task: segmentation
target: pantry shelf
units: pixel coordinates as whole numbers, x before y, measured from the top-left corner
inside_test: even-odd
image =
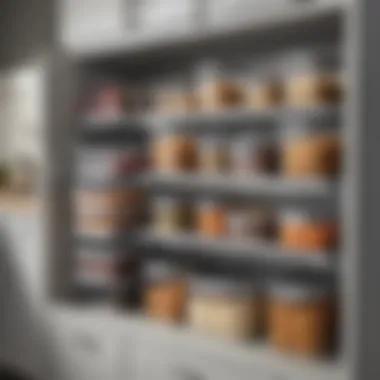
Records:
[[[336,271],[336,254],[333,252],[307,252],[299,251],[297,252],[281,248],[273,243],[253,240],[241,241],[231,241],[225,238],[215,239],[210,239],[201,237],[195,234],[184,234],[178,233],[171,235],[160,235],[151,231],[147,231],[138,234],[138,244],[143,248],[158,250],[156,249],[174,250],[180,255],[188,253],[192,254],[196,253],[210,257],[244,260],[281,267],[289,267],[293,269],[312,269],[330,273]]]
[[[180,173],[172,174],[150,173],[145,176],[143,180],[146,186],[151,187],[168,189],[179,189],[182,191],[188,191],[192,193],[195,191],[244,196],[286,197],[305,198],[315,198],[330,199],[335,197],[338,192],[338,186],[336,182],[323,179],[306,179],[308,180],[268,177],[246,178],[242,176],[217,175],[201,174],[184,174]]]

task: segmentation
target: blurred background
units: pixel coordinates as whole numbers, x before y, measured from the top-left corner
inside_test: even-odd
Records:
[[[362,214],[359,210],[359,146],[357,61],[358,7],[349,0],[0,0],[0,201],[2,256],[0,275],[4,315],[0,322],[0,373],[4,378],[82,380],[97,379],[124,380],[247,380],[356,379],[363,362],[358,339],[358,316],[363,292],[359,288],[359,279],[366,275],[359,251]]]

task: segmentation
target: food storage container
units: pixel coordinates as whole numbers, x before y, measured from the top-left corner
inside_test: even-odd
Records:
[[[247,178],[246,176],[254,174],[269,174],[275,172],[278,166],[278,149],[276,140],[274,135],[268,131],[255,131],[255,133],[251,132],[238,135],[235,141],[232,142],[231,147],[231,169],[233,174],[241,175]]]
[[[180,268],[172,264],[161,262],[151,262],[146,266],[144,276],[145,287],[143,293],[143,305],[145,313],[151,318],[172,322],[178,322],[182,319],[187,299],[188,289],[188,285],[186,277]]]
[[[338,47],[333,46],[310,50],[306,49],[292,52],[284,62],[284,74],[285,78],[284,91],[284,99],[286,104],[297,107],[308,107],[320,104],[327,104],[336,103],[342,99],[343,95],[343,85],[340,70],[340,59]]]
[[[325,206],[316,208],[300,209],[292,209],[284,210],[280,213],[279,232],[279,243],[285,248],[296,250],[306,254],[319,253],[336,247],[338,238],[338,223],[334,211]]]
[[[303,118],[293,119],[289,119],[283,130],[284,134],[281,156],[281,163],[283,174],[288,177],[330,177],[338,174],[340,167],[341,152],[342,148],[338,130],[329,120],[323,121],[307,116]]]
[[[195,75],[198,92],[199,104],[201,110],[206,112],[209,111],[217,111],[229,108],[242,106],[243,102],[243,90],[239,82],[231,78],[230,75],[226,74],[221,66],[218,62],[209,61],[201,64],[197,67]]]
[[[280,350],[292,354],[296,354],[302,356],[315,357],[326,354],[331,347],[333,338],[334,316],[333,299],[334,299],[332,291],[326,287],[315,285],[280,283],[272,286],[269,292],[268,327],[269,341],[271,345]]]
[[[249,339],[253,336],[259,334],[262,326],[263,304],[261,300],[261,296],[256,287],[249,283],[215,278],[204,278],[194,278],[191,282],[190,294],[188,306],[188,325],[199,332],[230,340],[245,340]]]
[[[226,236],[227,232],[227,216],[226,207],[221,203],[214,200],[204,199],[199,202],[197,213],[197,226],[199,234],[204,237],[209,238],[213,238]]]
[[[194,219],[193,216],[193,211],[189,203],[172,197],[164,197],[163,196],[154,198],[152,207],[154,230],[156,233],[165,235],[170,234],[174,234],[183,231],[189,231],[193,226]]]
[[[196,143],[192,137],[178,133],[176,134],[165,134],[157,137],[157,138],[152,145],[152,156],[153,166],[157,171],[170,173],[173,172],[177,172],[193,170],[196,166],[197,162],[197,154]]]
[[[229,141],[227,136],[215,136],[204,136],[200,138],[199,143],[199,169],[201,173],[207,174],[218,173],[222,173],[226,172],[229,168]]]

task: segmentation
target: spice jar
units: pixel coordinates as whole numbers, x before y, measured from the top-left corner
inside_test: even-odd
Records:
[[[198,96],[201,110],[206,111],[218,111],[227,108],[241,106],[243,102],[243,92],[241,86],[235,81],[226,76],[218,63],[214,62],[206,62],[198,67],[196,74],[198,86]]]
[[[197,154],[195,141],[190,137],[186,135],[176,134],[162,136],[157,138],[152,147],[152,153],[153,165],[156,170],[163,172],[169,172],[188,171],[194,169],[197,163]]]
[[[285,102],[291,106],[311,106],[323,103],[335,103],[341,100],[343,95],[343,85],[339,73],[340,66],[338,47],[326,48],[310,50],[302,50],[291,53],[286,61],[285,59],[284,71],[286,76],[286,80],[284,86],[284,92]]]
[[[228,211],[228,233],[231,238],[242,239],[256,238],[266,240],[274,237],[276,229],[275,219],[273,213],[268,209],[249,206],[236,206]]]
[[[179,322],[182,318],[187,300],[188,286],[186,278],[180,269],[176,266],[160,262],[152,262],[146,267],[145,274],[145,285],[143,297],[143,301],[144,309],[147,315],[152,318],[172,322]]]
[[[230,340],[246,340],[255,335],[259,334],[262,326],[261,320],[262,314],[262,304],[259,292],[251,284],[235,281],[230,281],[226,279],[214,279],[194,278],[191,284],[191,290],[188,307],[188,322],[191,328],[203,333]]]
[[[270,343],[277,349],[293,354],[311,357],[316,357],[325,354],[330,348],[333,338],[333,298],[332,293],[328,288],[315,285],[302,285],[282,283],[273,286],[270,290],[268,316],[268,333]]]
[[[201,138],[200,142],[199,159],[199,167],[201,172],[208,173],[222,173],[228,170],[229,166],[228,141],[225,137],[211,136],[208,136]]]
[[[325,209],[321,208],[310,208],[306,210],[283,210],[280,215],[279,238],[280,244],[285,248],[297,250],[306,253],[318,252],[330,249],[336,246],[338,238],[338,227],[335,215],[330,209]]]
[[[256,133],[246,133],[241,135],[232,143],[231,150],[231,164],[233,172],[238,175],[246,175],[254,173],[261,174],[272,173],[277,169],[278,163],[278,152],[273,134],[272,134],[267,131],[262,132],[256,131]]]
[[[193,224],[193,215],[191,206],[186,202],[168,197],[156,197],[153,202],[153,210],[154,230],[159,234],[174,234],[174,233],[190,229]]]
[[[204,200],[200,202],[197,215],[197,225],[199,233],[204,237],[211,238],[221,237],[226,235],[227,231],[227,216],[225,207],[220,203],[216,202],[212,200]]]
[[[306,116],[303,120],[298,117],[298,121],[290,119],[284,130],[284,138],[282,150],[282,169],[285,176],[292,177],[323,177],[336,175],[339,171],[340,167],[341,145],[337,129],[329,120],[318,119],[318,117]]]

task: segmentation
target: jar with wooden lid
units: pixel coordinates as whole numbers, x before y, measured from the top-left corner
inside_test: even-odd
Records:
[[[226,206],[216,200],[212,199],[204,199],[199,202],[197,213],[197,226],[199,234],[204,237],[209,238],[214,238],[226,236],[227,232],[227,213]]]
[[[196,79],[200,109],[205,112],[210,111],[217,111],[233,107],[238,107],[243,105],[243,90],[240,84],[225,73],[220,63],[210,60],[212,61],[207,61],[198,66],[196,72]]]
[[[178,133],[174,134],[165,134],[157,137],[152,146],[152,155],[153,167],[158,171],[166,173],[169,173],[194,170],[197,164],[197,145],[195,140],[190,136]]]
[[[193,210],[191,206],[188,202],[171,197],[160,196],[154,198],[152,203],[153,223],[155,233],[162,235],[174,234],[179,232],[188,231],[192,228],[194,223]]]
[[[275,172],[278,165],[278,149],[276,140],[274,135],[268,131],[257,131],[254,133],[245,133],[238,135],[236,139],[231,145],[231,167],[233,174],[237,175],[268,174]]]
[[[263,305],[260,292],[253,284],[239,281],[234,281],[223,278],[210,278],[196,277],[191,282],[190,293],[187,318],[189,326],[198,332],[229,340],[235,340],[240,341],[247,340],[261,332],[262,325],[261,321]]]
[[[344,90],[340,70],[340,52],[336,45],[331,47],[324,47],[311,50],[305,49],[292,52],[288,56],[284,61],[284,72],[285,78],[284,93],[285,103],[291,106],[298,107],[308,107],[320,104],[333,104],[338,102],[342,99]]]
[[[305,254],[321,253],[331,249],[335,248],[338,242],[338,224],[334,211],[327,207],[325,207],[302,209],[285,209],[280,212],[279,233],[279,242],[285,248],[301,252]]]
[[[339,132],[334,120],[330,120],[311,115],[303,118],[290,118],[284,126],[283,134],[284,134],[281,156],[281,162],[283,174],[288,177],[304,177],[308,178],[313,177],[328,177],[335,176],[339,173],[342,150]]]
[[[268,338],[271,345],[280,350],[292,354],[310,357],[317,357],[326,354],[331,348],[333,341],[334,315],[334,299],[332,291],[328,287],[316,285],[280,283],[271,287],[269,292],[268,311]]]
[[[152,262],[146,265],[144,273],[144,277],[143,306],[144,310],[148,317],[169,322],[181,322],[186,305],[188,293],[188,282],[186,277],[181,269],[175,265],[163,262]]]
[[[205,136],[202,136],[199,141],[199,168],[200,172],[206,174],[219,173],[225,173],[229,168],[229,151],[228,147],[229,141],[226,136],[220,136],[209,135]]]

